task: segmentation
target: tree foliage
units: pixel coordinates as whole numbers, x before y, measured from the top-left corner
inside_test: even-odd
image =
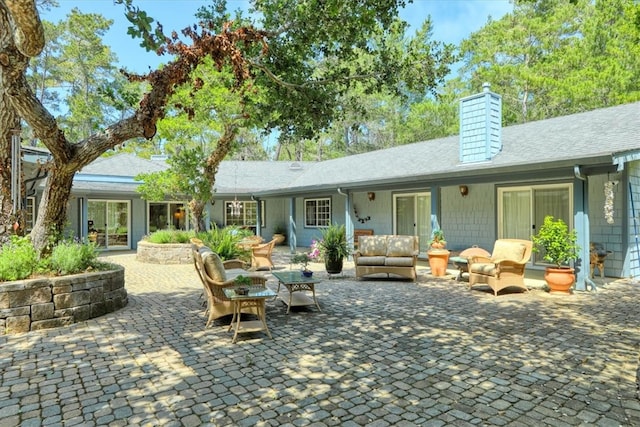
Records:
[[[503,96],[503,116],[505,124],[536,120],[633,101],[639,99],[639,83],[638,50],[640,5],[632,0],[575,0],[547,0],[543,1],[516,1],[513,12],[496,21],[491,21],[461,44],[461,50],[464,57],[463,80],[478,91],[484,81],[492,83],[492,89]]]

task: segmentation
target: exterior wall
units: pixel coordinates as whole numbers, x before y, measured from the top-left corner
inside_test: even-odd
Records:
[[[265,223],[261,231],[261,236],[267,241],[271,240],[275,228],[279,225],[284,226],[287,230],[287,237],[288,235],[289,214],[288,209],[289,198],[280,198],[278,199],[265,199]]]
[[[624,262],[624,277],[636,278],[640,276],[640,235],[637,234],[640,230],[640,160],[627,164],[628,177],[632,190],[632,194],[628,197],[628,209],[626,238],[628,242],[628,248]]]
[[[112,271],[80,274],[60,277],[42,278],[0,283],[0,335],[32,331],[63,326],[101,316],[119,309],[127,305],[128,301],[124,277],[124,268],[118,266]]]
[[[622,273],[624,269],[625,253],[625,242],[623,238],[625,217],[624,213],[625,195],[626,194],[624,180],[619,175],[598,175],[596,176],[589,176],[588,180],[589,190],[589,204],[588,202],[589,216],[590,241],[600,243],[608,250],[614,252],[606,258],[605,265],[605,275],[609,277],[619,277]],[[608,180],[618,180],[618,185],[614,186],[614,224],[609,224],[606,220],[604,214],[604,206],[605,202],[604,185]],[[596,271],[596,278],[600,272]]]
[[[353,193],[351,210],[350,214],[352,218],[354,229],[373,229],[376,234],[392,234],[393,230],[393,193],[390,191],[374,191],[376,198],[372,201],[368,200],[367,192],[359,192]],[[364,222],[359,222],[355,215],[354,207],[357,208],[358,217],[362,218]],[[367,216],[370,219],[366,220]]]
[[[448,249],[456,251],[465,249],[476,245],[490,252],[496,239],[496,224],[497,218],[495,184],[466,184],[469,189],[469,193],[465,198],[460,195],[458,186],[441,187],[441,204],[440,225],[445,234]]]
[[[321,230],[315,227],[305,227],[304,210],[304,203],[305,197],[298,197],[295,202],[296,210],[295,222],[297,227],[296,231],[298,247],[309,247],[314,239],[317,240],[321,238]],[[313,195],[312,198],[321,198],[328,197],[331,199],[332,219],[332,223],[344,224],[345,220],[345,208],[347,200],[345,196],[336,193],[330,194]]]

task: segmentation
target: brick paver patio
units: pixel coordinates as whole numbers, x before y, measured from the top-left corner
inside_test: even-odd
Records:
[[[161,266],[137,263],[134,253],[109,255],[110,260],[125,265],[129,305],[116,313],[66,328],[0,337],[0,426],[199,426],[446,426],[640,426],[640,404],[636,392],[640,332],[639,285],[628,281],[613,282],[595,293],[581,292],[569,297],[554,296],[540,290],[496,296],[488,291],[468,290],[465,283],[431,277],[426,267],[420,267],[418,283],[380,280],[355,281],[348,264],[343,277],[327,279],[316,286],[322,313],[312,307],[287,310],[280,300],[267,302],[267,319],[273,339],[261,333],[243,335],[232,345],[227,319],[204,331],[205,317],[199,298],[201,286],[192,265]],[[280,268],[290,268],[281,258],[277,263]],[[277,284],[271,279],[268,285],[275,290]]]

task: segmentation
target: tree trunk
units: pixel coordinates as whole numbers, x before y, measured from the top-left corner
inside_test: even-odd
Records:
[[[34,246],[41,256],[45,255],[52,249],[48,246],[60,238],[67,220],[67,204],[69,200],[75,172],[73,169],[67,170],[56,166],[50,169],[39,209],[39,214],[31,234],[32,241]]]
[[[11,197],[11,189],[12,139],[13,129],[20,129],[20,119],[12,107],[4,84],[0,84],[0,245],[6,243],[14,232],[13,225],[17,219],[13,211],[13,205]],[[0,4],[0,82],[5,82],[8,77],[9,69],[8,65],[22,62],[15,57],[20,56],[16,50],[11,32],[2,30],[10,27],[7,9]]]
[[[189,207],[191,215],[193,228],[196,233],[206,231],[206,226],[203,214],[206,201],[202,201],[193,199],[189,203]]]

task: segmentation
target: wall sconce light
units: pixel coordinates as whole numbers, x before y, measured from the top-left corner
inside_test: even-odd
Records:
[[[460,193],[462,197],[464,197],[468,195],[469,191],[468,186],[464,185],[460,185],[459,188]]]
[[[371,201],[375,200],[375,192],[368,192],[367,195],[369,201]]]

